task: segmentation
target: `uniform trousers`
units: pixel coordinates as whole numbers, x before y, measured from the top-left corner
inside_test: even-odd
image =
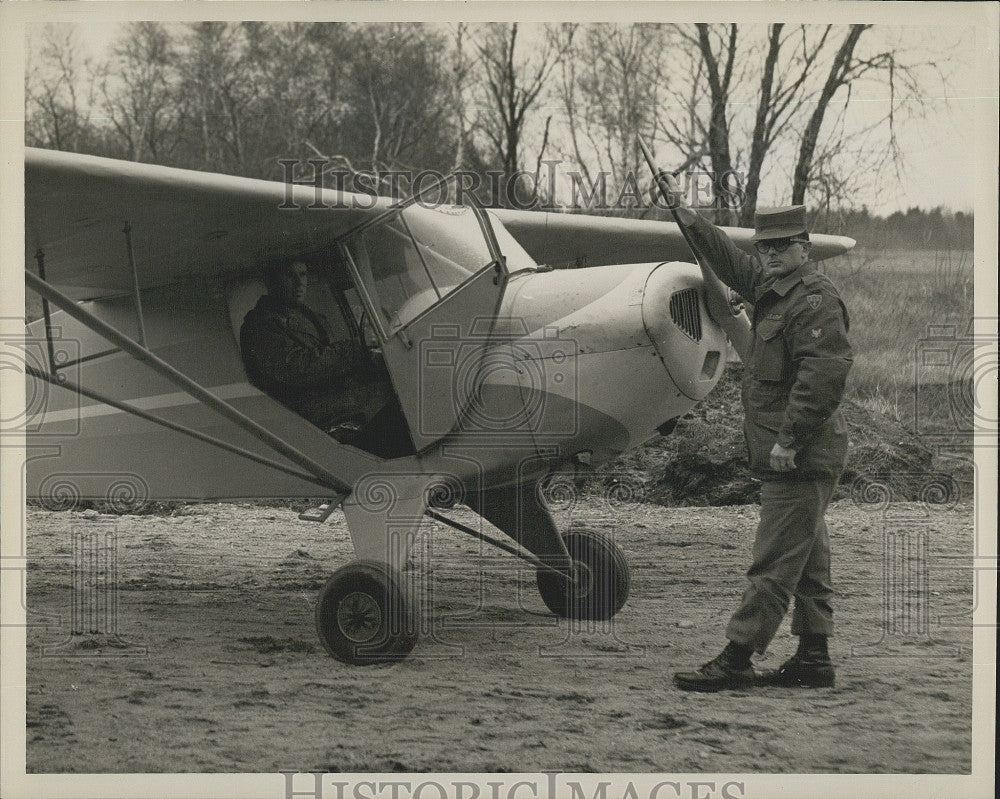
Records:
[[[838,476],[822,476],[813,479],[769,480],[762,483],[760,520],[752,550],[752,564],[747,573],[749,582],[738,608],[729,621],[725,636],[731,641],[751,647],[761,655],[778,630],[793,596],[795,600],[791,631],[794,635],[815,634],[830,636],[833,632],[833,613],[831,605],[830,544],[824,517]]]

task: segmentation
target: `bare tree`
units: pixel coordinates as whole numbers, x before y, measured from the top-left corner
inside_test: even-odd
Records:
[[[622,198],[645,172],[636,152],[636,137],[642,134],[671,168],[711,167],[713,204],[732,219],[733,175],[740,169],[745,194],[739,221],[750,223],[762,189],[774,179],[785,178],[793,200],[833,209],[855,190],[860,174],[900,166],[901,156],[895,142],[897,114],[919,112],[928,48],[907,52],[883,30],[869,33],[869,26],[607,24],[531,27],[515,24],[435,26],[415,24],[207,23],[175,27],[140,22],[125,29],[97,82],[71,27],[47,28],[31,54],[26,87],[26,137],[29,144],[273,178],[284,177],[278,161],[326,154],[350,171],[500,169],[507,179],[500,202],[509,205],[527,199],[525,170],[535,169],[535,199],[539,196],[538,173],[550,147],[573,161],[592,187],[598,174],[607,174]],[[848,110],[858,90],[876,88],[889,100],[885,117],[862,126]],[[561,101],[557,110],[541,113],[551,100]]]
[[[180,63],[180,100],[185,106],[190,151],[197,156],[196,167],[242,174],[255,174],[259,168],[258,143],[260,132],[269,121],[260,114],[259,99],[261,84],[267,77],[267,66],[248,57],[248,29],[242,25],[220,22],[201,22],[190,25],[183,44]]]
[[[518,50],[519,27],[517,23],[489,23],[480,31],[475,41],[478,58],[478,73],[485,87],[486,99],[476,126],[489,142],[493,157],[505,176],[505,196],[500,199],[508,206],[517,204],[518,174],[522,168],[524,131],[528,115],[536,106],[549,77],[562,55],[558,37],[548,36],[534,49],[534,57],[522,55],[523,48]]]
[[[860,40],[872,25],[852,25],[846,34],[831,63],[814,108],[802,133],[793,180],[792,201],[801,204],[817,176],[823,175],[828,189],[831,177],[828,167],[838,150],[863,140],[869,141],[868,153],[876,170],[891,162],[898,174],[903,160],[896,138],[896,118],[905,109],[907,114],[918,115],[923,112],[922,87],[932,73],[944,84],[945,80],[936,61],[925,54],[914,55],[893,44],[884,45],[877,43],[873,51],[861,53]],[[852,134],[845,143],[841,138],[836,149],[823,144],[822,132],[829,109],[836,96],[843,96],[841,115],[850,104],[854,87],[864,81],[877,83],[889,90],[888,107],[882,118]],[[870,142],[873,132],[881,131],[880,142],[873,148]]]
[[[872,26],[856,24],[851,26],[834,58],[813,111],[803,133],[795,171],[792,195],[792,203],[797,204],[804,202],[806,188],[809,184],[813,158],[824,119],[831,100],[840,88],[848,85],[858,75],[853,60],[853,53],[862,34]]]
[[[707,103],[706,96],[705,64],[697,47],[685,46],[684,32],[675,25],[664,26],[671,34],[668,40],[671,78],[666,87],[666,97],[663,103],[669,110],[658,110],[655,139],[663,139],[684,157],[680,164],[673,158],[669,162],[675,169],[683,171],[699,163],[708,152],[709,146],[708,126],[701,118],[701,108]]]
[[[760,86],[747,169],[744,178],[744,200],[741,206],[740,224],[751,224],[757,203],[765,158],[773,145],[785,132],[791,120],[800,113],[808,100],[808,96],[803,90],[811,77],[833,26],[825,26],[819,35],[810,36],[810,26],[801,25],[786,31],[783,23],[776,23],[769,27],[766,51],[760,79]]]
[[[456,141],[455,154],[452,168],[455,172],[465,166],[468,129],[468,114],[466,104],[466,94],[473,63],[467,46],[468,24],[461,22],[455,24],[450,60],[451,64],[451,100],[454,112],[456,132]]]
[[[172,37],[164,25],[152,21],[129,24],[113,48],[111,60],[104,66],[101,83],[102,105],[116,135],[124,158],[136,161],[147,159],[163,160],[176,142],[175,90],[176,85],[175,60]]]
[[[297,23],[280,24],[262,23],[244,23],[243,32],[247,43],[246,60],[258,77],[259,87],[254,103],[254,149],[262,171],[267,177],[284,178],[279,162],[283,159],[312,158],[319,151],[338,153],[348,138],[348,121],[351,111],[345,98],[353,50],[350,46],[350,26],[345,23]]]
[[[824,205],[843,200],[852,181],[836,177],[832,170],[839,152],[859,152],[864,163],[869,163],[874,151],[898,163],[901,154],[895,144],[894,116],[905,101],[918,99],[920,91],[919,71],[927,62],[904,59],[898,48],[889,45],[869,55],[857,56],[859,41],[871,25],[849,25],[838,45],[835,41],[838,29],[833,26],[787,26],[779,23],[767,27],[766,35],[756,42],[753,29],[739,31],[736,25],[720,26],[695,25],[696,33],[681,31],[691,46],[696,46],[702,61],[709,102],[706,127],[711,164],[714,206],[723,210],[738,198],[740,224],[751,224],[763,179],[777,145],[797,150],[792,182],[791,202],[804,204],[807,190],[812,185],[822,189]],[[886,118],[874,124],[845,128],[846,114],[852,98],[852,86],[864,79],[883,82],[890,89],[890,106]],[[746,164],[742,174],[742,196],[733,197],[733,185],[725,182],[737,164]],[[874,130],[883,130],[886,143],[868,152],[858,145],[871,141]],[[826,124],[834,98],[840,98],[835,125]],[[752,127],[745,126],[750,121],[741,110],[755,108]],[[749,141],[749,154],[741,155],[741,145]],[[736,63],[744,64],[745,75],[737,75]]]
[[[626,214],[631,197],[638,200],[641,187],[649,182],[646,168],[636,142],[640,135],[657,150],[657,143],[669,144],[671,152],[665,157],[673,169],[685,169],[699,162],[707,151],[706,130],[692,111],[699,106],[703,91],[697,79],[703,72],[700,57],[693,58],[676,26],[659,24],[593,24],[581,26],[561,58],[558,89],[565,125],[563,153],[572,160],[587,186],[580,186],[588,199],[601,192],[611,200],[621,200],[625,207],[618,210]]]
[[[72,151],[85,151],[91,145],[96,134],[91,115],[95,99],[96,84],[93,63],[82,55],[77,33],[72,26],[49,24],[43,29],[38,47],[29,49],[29,57],[33,49],[37,54],[37,58],[30,59],[26,69],[26,114],[25,137],[27,145]]]
[[[451,137],[444,134],[453,118],[449,103],[454,95],[447,81],[449,65],[444,60],[445,40],[439,32],[427,25],[395,23],[386,25],[360,25],[353,31],[352,42],[355,53],[349,68],[350,81],[345,99],[355,112],[350,117],[359,126],[356,130],[370,147],[363,160],[375,171],[413,165],[420,153],[433,150],[440,141],[448,142],[443,149],[450,149]],[[430,160],[440,164],[440,156]]]
[[[640,163],[637,142],[639,134],[650,140],[658,127],[657,108],[670,80],[664,68],[664,28],[652,25],[608,25],[588,25],[562,60],[560,92],[574,154],[589,181],[590,173],[583,151],[584,144],[600,169],[609,171],[615,187],[621,186],[628,174],[634,174]]]
[[[476,152],[462,150],[471,145],[467,113],[452,101],[463,98],[473,59],[465,26],[460,26],[454,61],[447,33],[441,27],[418,24],[356,25],[345,23],[287,24],[209,22],[171,27],[146,22],[127,26],[116,41],[100,73],[96,124],[90,124],[88,100],[81,96],[85,66],[70,26],[49,31],[42,47],[35,47],[36,63],[27,76],[28,143],[230,173],[282,178],[281,159],[314,158],[318,150],[360,169],[429,168],[447,171],[469,157],[475,164]]]
[[[697,32],[696,42],[703,60],[710,98],[710,117],[708,125],[708,141],[711,164],[712,191],[716,210],[721,222],[729,221],[729,209],[724,200],[728,193],[728,186],[724,181],[734,172],[730,144],[730,125],[727,115],[737,55],[738,25],[734,23],[726,26],[714,36],[708,24],[700,23],[695,26]]]
[[[262,57],[287,47],[292,50],[270,77],[264,102],[281,136],[274,141],[274,159],[294,157],[328,159],[325,171],[350,178],[353,186],[405,196],[410,188],[397,172],[430,169],[444,171],[455,168],[456,154],[464,140],[453,104],[457,92],[453,82],[456,60],[448,45],[453,42],[446,29],[431,25],[392,23],[359,25],[333,24],[313,25],[305,32],[290,28],[257,31]],[[275,74],[280,76],[279,84],[274,83]]]

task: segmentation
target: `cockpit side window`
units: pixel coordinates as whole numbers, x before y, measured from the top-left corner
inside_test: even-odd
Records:
[[[460,207],[434,208],[412,205],[350,236],[343,243],[355,265],[365,289],[380,312],[383,326],[390,335],[403,327],[489,264],[493,260],[474,210]]]
[[[429,305],[440,298],[402,220],[397,217],[385,223],[363,230],[350,249],[361,274],[370,279],[370,284],[378,298],[378,304],[383,316],[383,320],[389,329],[396,329],[405,323],[408,312],[416,303],[425,302]]]

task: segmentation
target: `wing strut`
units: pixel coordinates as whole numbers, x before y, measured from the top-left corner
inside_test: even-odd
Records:
[[[143,347],[147,346],[145,331],[143,310],[138,280],[138,274],[135,259],[131,233],[132,230],[130,222],[126,221],[122,231],[125,236],[127,254],[132,278],[133,298],[135,304],[138,326],[139,342]]]
[[[316,461],[284,441],[228,403],[220,399],[144,347],[84,309],[40,278],[25,269],[25,282],[28,287],[89,328],[120,348],[223,416],[317,478],[323,485],[336,489],[339,493],[349,494],[352,488]]]
[[[48,300],[43,297],[42,304],[49,361],[50,372],[55,373],[57,369],[55,359],[54,345],[52,337],[51,316],[49,304]],[[35,256],[40,276],[43,281],[45,281],[45,257],[42,249],[38,249]]]

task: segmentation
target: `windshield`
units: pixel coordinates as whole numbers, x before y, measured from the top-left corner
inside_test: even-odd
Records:
[[[379,312],[383,327],[391,335],[494,261],[482,227],[474,209],[460,206],[443,206],[429,207],[413,204],[345,239],[343,243],[355,265],[366,290]],[[502,251],[508,259],[514,256],[513,270],[535,265],[495,218],[490,218]]]

